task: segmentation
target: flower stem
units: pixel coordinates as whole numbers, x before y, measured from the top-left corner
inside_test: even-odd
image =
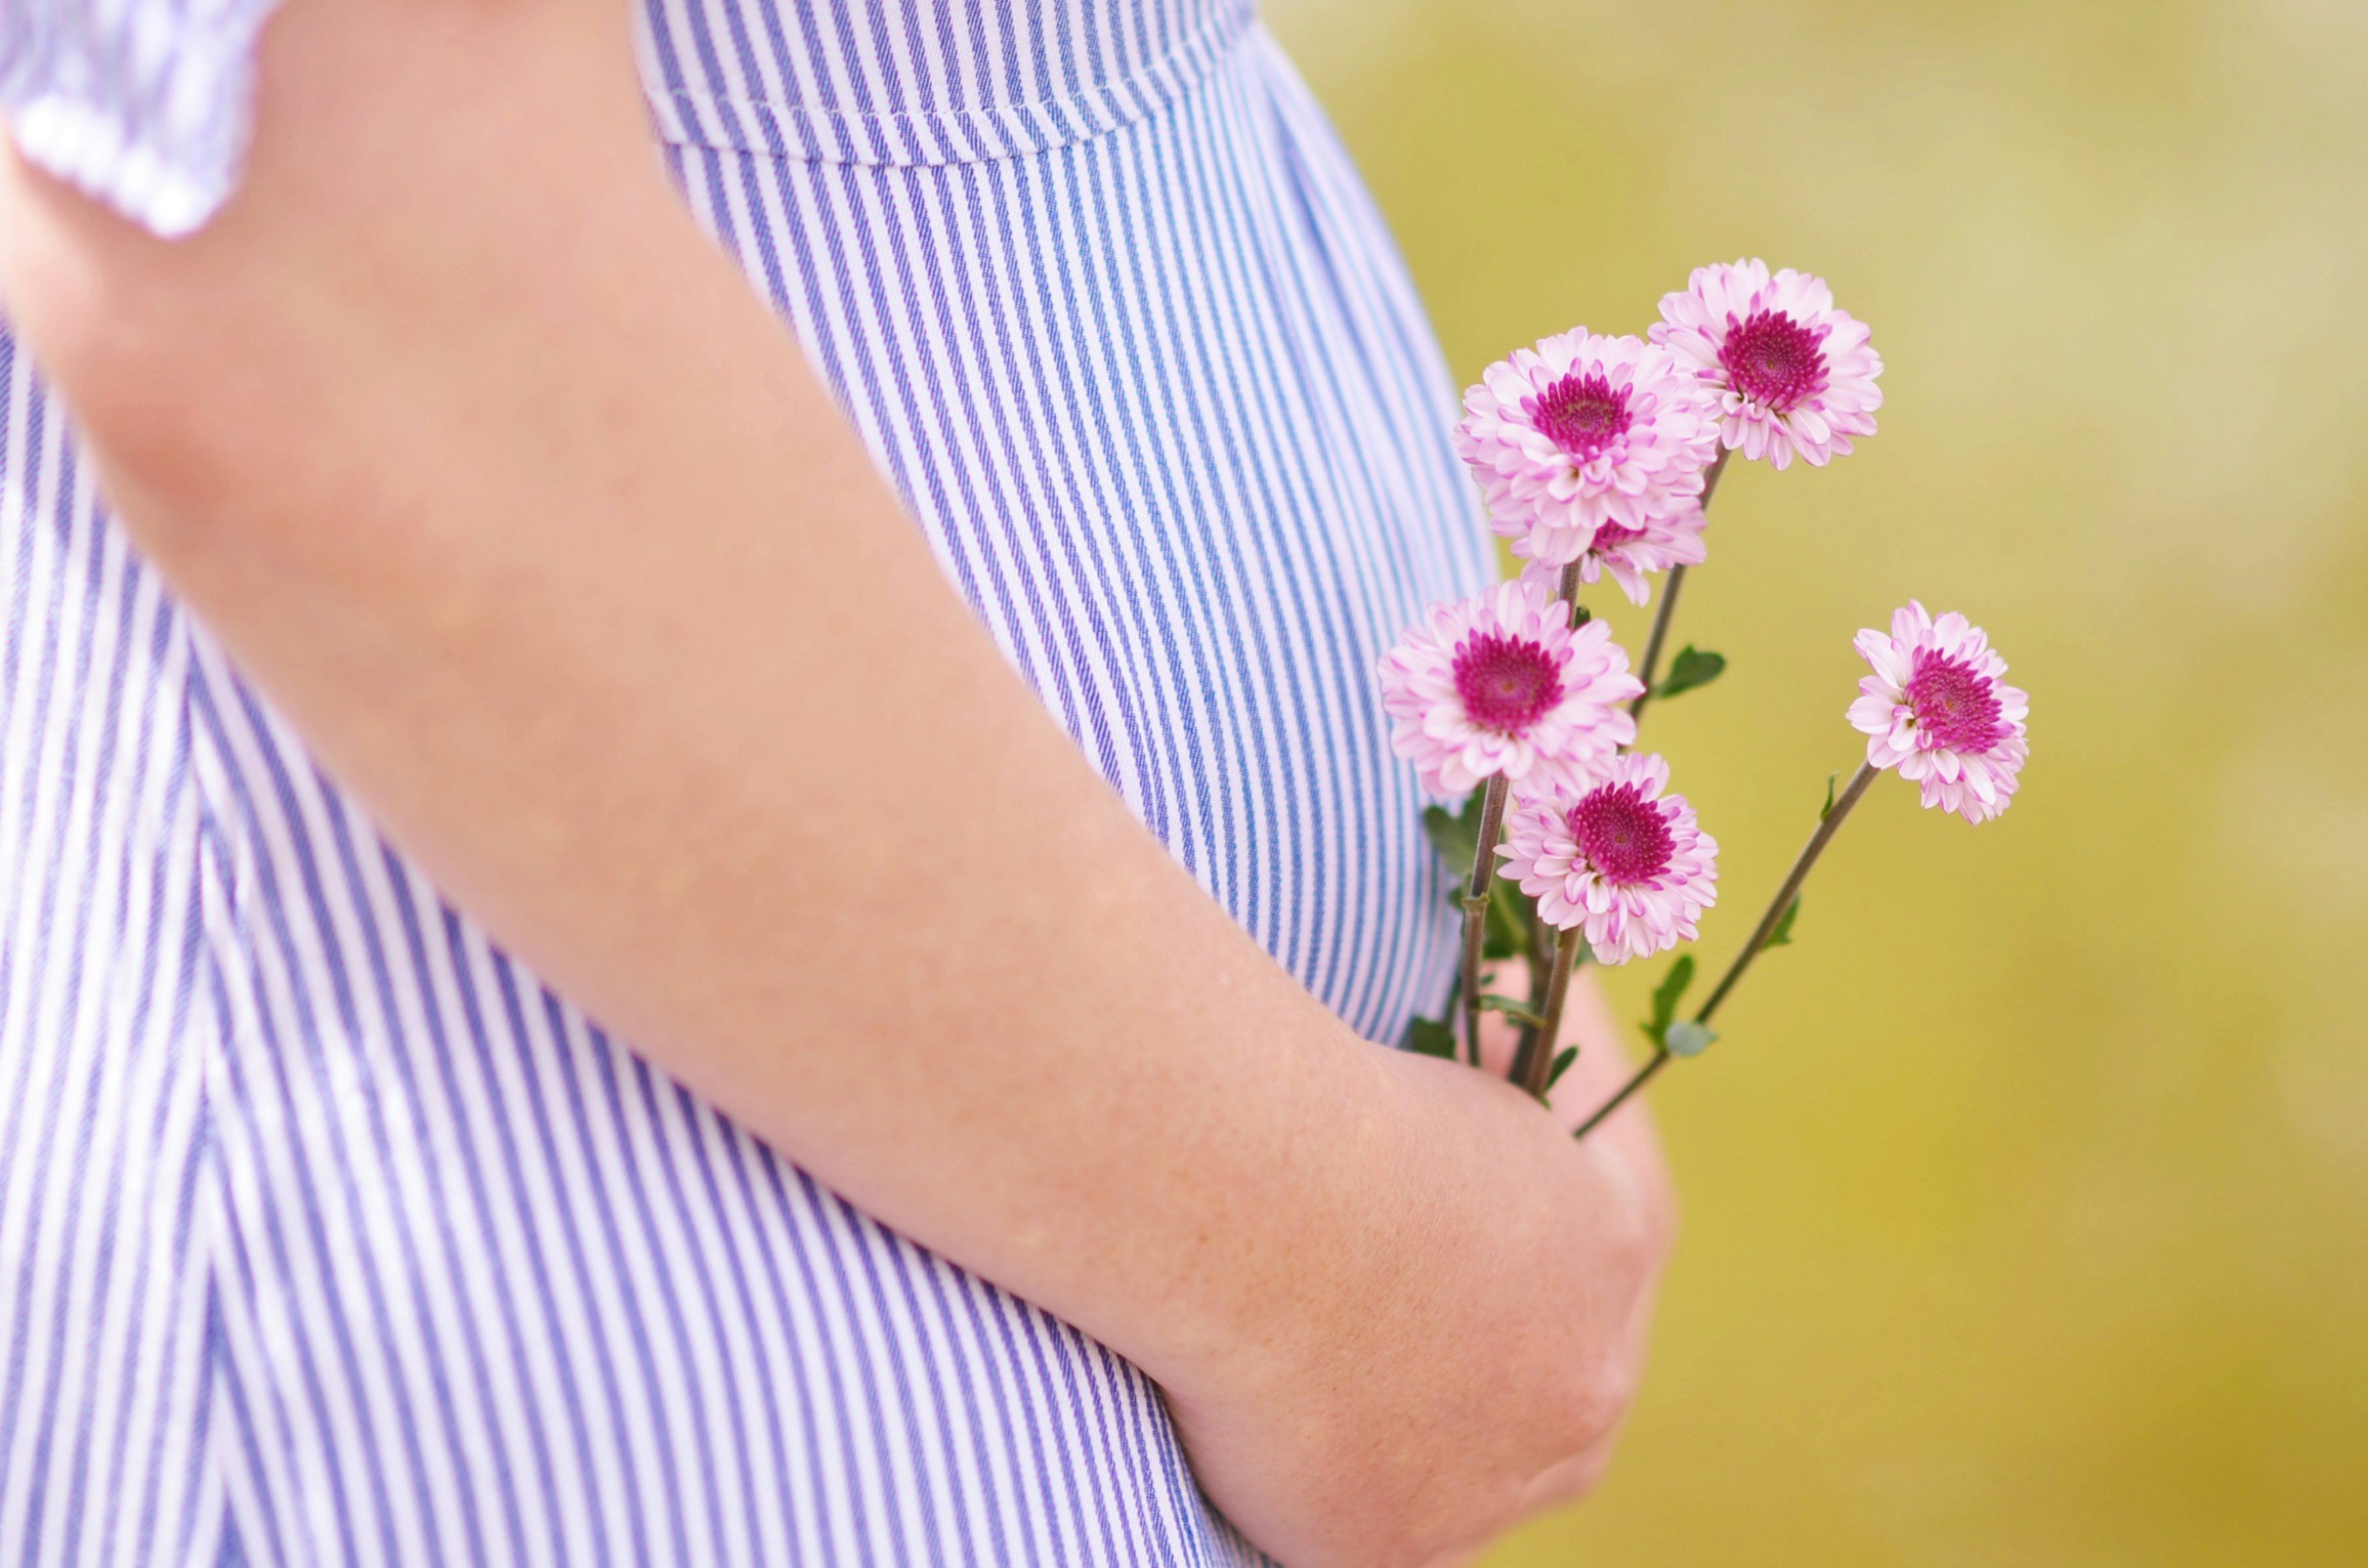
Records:
[[[1674,1056],[1665,1046],[1656,1049],[1652,1058],[1627,1080],[1618,1091],[1585,1121],[1573,1134],[1574,1140],[1582,1140],[1644,1086]]]
[[[1569,955],[1564,953],[1557,964],[1557,939],[1548,936],[1549,927],[1533,910],[1530,925],[1530,948],[1531,982],[1528,1011],[1542,1018],[1546,1016],[1557,974],[1574,966]],[[1574,630],[1589,619],[1578,598],[1582,585],[1579,563],[1574,560],[1560,569],[1556,597],[1568,607],[1569,622]],[[1535,1023],[1522,1024],[1511,1080],[1526,1081],[1529,1064],[1539,1049],[1540,1026]],[[1546,1062],[1550,1070],[1551,1044],[1547,1044]]]
[[[1530,981],[1528,1009],[1533,1015],[1543,1018],[1551,980],[1555,943],[1553,930],[1537,913],[1533,904],[1529,935]],[[1524,1023],[1521,1027],[1516,1063],[1525,1061],[1527,1053],[1533,1049],[1538,1032],[1538,1023]]]
[[[1869,761],[1862,763],[1807,843],[1746,945],[1696,1015],[1696,1022],[1707,1023],[1761,950],[1801,889],[1809,874],[1845,819],[1880,770]]]
[[[1684,564],[1671,567],[1664,585],[1662,598],[1648,640],[1639,675],[1645,690],[1631,702],[1631,717],[1639,720],[1650,701],[1677,604],[1687,569]],[[1722,448],[1706,471],[1700,505],[1706,511],[1712,500],[1731,455],[1728,449]]]
[[[1693,1019],[1706,1025],[1766,944],[1801,890],[1807,877],[1847,817],[1879,771],[1874,764],[1863,762],[1809,840],[1747,943]],[[1656,1041],[1654,1055],[1618,1091],[1576,1130],[1574,1139],[1583,1139],[1660,1072],[1674,1056],[1665,1042]]]
[[[1645,653],[1637,674],[1646,688],[1631,701],[1630,716],[1639,720],[1650,702],[1669,629],[1687,570],[1684,564],[1671,566],[1663,585],[1661,601],[1649,635]]]
[[[1514,1065],[1513,1080],[1542,1100],[1546,1092],[1571,978],[1577,962],[1583,929],[1576,925],[1559,932],[1555,945],[1542,1020],[1535,1034],[1524,1041],[1524,1049]]]
[[[1463,901],[1464,918],[1461,992],[1467,1049],[1471,1066],[1480,1065],[1480,1032],[1482,995],[1480,969],[1483,956],[1486,923],[1496,861],[1494,851],[1500,832],[1509,782],[1500,773],[1485,782],[1474,864]]]

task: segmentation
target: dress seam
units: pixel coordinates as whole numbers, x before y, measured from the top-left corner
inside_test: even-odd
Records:
[[[228,1428],[239,1419],[239,1404],[226,1388],[236,1376],[223,1336],[224,1235],[231,1203],[220,1122],[221,1084],[234,1030],[228,1000],[230,974],[225,947],[233,944],[241,910],[235,829],[220,807],[222,757],[216,737],[201,710],[211,706],[198,632],[185,618],[178,628],[183,662],[180,698],[196,817],[192,896],[199,950],[191,1013],[204,1021],[196,1028],[201,1197],[194,1250],[205,1292],[202,1409],[206,1410],[199,1486],[209,1495],[219,1534],[210,1550],[198,1541],[205,1568],[222,1568],[246,1562],[230,1480],[230,1445],[242,1435]]]
[[[1233,0],[1164,53],[1127,73],[1062,97],[938,108],[878,110],[826,107],[671,87],[645,86],[644,94],[661,141],[672,146],[743,152],[809,163],[913,167],[1001,162],[1094,141],[1151,118],[1215,76],[1258,32],[1254,0]]]

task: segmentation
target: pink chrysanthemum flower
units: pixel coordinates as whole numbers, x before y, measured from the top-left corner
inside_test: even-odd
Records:
[[[1920,785],[1923,806],[1953,811],[1978,823],[2004,813],[2017,787],[2019,772],[2027,757],[2027,694],[2004,682],[2006,662],[1989,646],[1986,633],[1953,612],[1933,619],[1918,602],[1894,613],[1890,634],[1872,628],[1859,631],[1854,645],[1875,672],[1861,681],[1861,694],[1848,711],[1853,726],[1870,736],[1867,758],[1872,766],[1896,769]]]
[[[1865,324],[1834,306],[1829,288],[1821,279],[1786,268],[1771,274],[1763,261],[1748,259],[1695,269],[1686,290],[1667,294],[1661,302],[1662,322],[1650,328],[1650,341],[1667,348],[1698,376],[1717,399],[1721,442],[1753,460],[1764,457],[1779,471],[1797,454],[1815,466],[1852,451],[1852,437],[1872,434],[1882,396],[1875,381],[1883,367]]]
[[[1561,930],[1579,924],[1598,960],[1613,965],[1655,953],[1697,936],[1697,918],[1715,902],[1717,843],[1698,828],[1695,814],[1682,796],[1663,796],[1669,777],[1666,761],[1657,754],[1619,756],[1585,789],[1520,795],[1507,814],[1502,872],[1538,901],[1540,916]]]
[[[1567,564],[1589,550],[1604,527],[1648,531],[1657,518],[1697,509],[1706,467],[1716,452],[1715,412],[1692,377],[1670,354],[1633,337],[1603,337],[1578,327],[1492,364],[1466,394],[1465,417],[1454,433],[1455,447],[1480,481],[1494,529],[1513,542],[1514,555],[1555,565]]]
[[[1641,528],[1627,528],[1612,522],[1603,524],[1589,548],[1577,558],[1580,580],[1590,585],[1609,575],[1633,605],[1647,604],[1651,590],[1646,573],[1663,571],[1677,565],[1700,564],[1705,558],[1706,514],[1697,502],[1673,515],[1651,517]],[[1523,579],[1537,582],[1550,591],[1558,591],[1561,567],[1534,560],[1524,568]]]
[[[1601,621],[1570,628],[1568,607],[1536,585],[1511,580],[1465,601],[1434,607],[1428,624],[1414,628],[1381,663],[1384,706],[1396,722],[1392,744],[1398,753],[1415,762],[1426,788],[1441,796],[1458,796],[1492,775],[1541,787],[1555,780],[1577,781],[1635,738],[1635,723],[1622,705],[1642,691],[1621,649]]]

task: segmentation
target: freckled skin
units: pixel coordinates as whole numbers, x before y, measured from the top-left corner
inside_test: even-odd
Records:
[[[627,9],[608,0],[318,0],[278,12],[263,45],[247,182],[217,223],[186,240],[157,240],[0,149],[0,300],[86,438],[125,529],[327,765],[458,906],[668,1073],[890,1226],[1087,1332],[1157,1380],[1201,1486],[1250,1538],[1295,1568],[1417,1568],[1591,1482],[1633,1388],[1673,1202],[1648,1121],[1634,1104],[1582,1144],[1501,1078],[1360,1040],[1254,944],[1128,810],[986,638],[793,336],[700,229],[652,154]],[[1595,1011],[1577,1079],[1612,1049],[1615,1026]],[[883,990],[881,954],[925,954]]]

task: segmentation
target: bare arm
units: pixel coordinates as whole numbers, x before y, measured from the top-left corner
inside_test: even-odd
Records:
[[[789,337],[691,223],[651,153],[617,0],[297,0],[268,33],[256,148],[244,193],[201,235],[162,244],[0,154],[0,296],[88,433],[115,503],[152,556],[324,758],[464,909],[669,1071],[890,1224],[1097,1335],[1166,1388],[1205,1485],[1256,1540],[1300,1568],[1417,1561],[1475,1538],[1587,1467],[1623,1405],[1667,1221],[1666,1186],[1642,1124],[1577,1149],[1504,1084],[1359,1042],[1224,919],[1091,771],[969,619]],[[877,985],[887,938],[930,961]]]

